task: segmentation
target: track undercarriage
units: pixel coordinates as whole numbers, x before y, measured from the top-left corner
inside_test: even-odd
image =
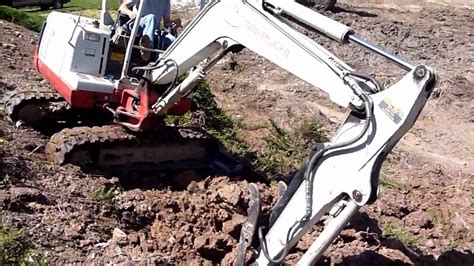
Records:
[[[71,163],[86,169],[97,169],[113,173],[145,172],[194,169],[214,169],[219,171],[232,172],[238,167],[237,163],[221,151],[220,144],[211,136],[202,130],[197,128],[161,125],[151,131],[139,132],[133,132],[117,124],[111,124],[111,115],[101,110],[82,110],[73,108],[56,92],[51,89],[21,89],[13,91],[5,95],[4,103],[6,116],[12,122],[21,121],[47,134],[53,134],[45,149],[47,153],[54,162],[61,165]]]

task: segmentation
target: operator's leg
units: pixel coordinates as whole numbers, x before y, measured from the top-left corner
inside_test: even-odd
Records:
[[[168,33],[160,37],[160,49],[165,50],[176,40],[176,37],[170,33]]]
[[[153,15],[152,13],[141,18],[139,24],[139,30],[142,36],[140,40],[140,46],[142,46],[148,48],[152,48],[154,47],[153,43],[155,34],[158,24],[159,20],[158,20],[157,16]],[[149,60],[150,56],[150,52],[148,51],[143,51],[142,49],[141,54],[143,60]]]

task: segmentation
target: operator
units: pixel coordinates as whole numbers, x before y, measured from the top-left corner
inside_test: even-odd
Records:
[[[177,38],[168,32],[162,36],[155,33],[160,30],[160,23],[162,18],[165,29],[166,28],[170,27],[175,30],[181,26],[181,20],[179,19],[170,20],[170,11],[171,9],[170,0],[149,0],[144,3],[145,4],[142,9],[142,17],[139,22],[138,36],[141,36],[139,45],[148,48],[156,48],[164,50]],[[123,14],[127,15],[131,20],[135,19],[137,15],[138,7],[140,0],[126,0],[119,6],[119,11]],[[150,51],[140,50],[142,59],[146,61],[150,59]]]

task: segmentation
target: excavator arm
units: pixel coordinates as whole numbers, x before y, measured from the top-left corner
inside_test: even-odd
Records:
[[[226,0],[222,1],[210,1],[184,30],[179,37],[164,53],[161,61],[164,65],[152,72],[152,79],[154,83],[165,84],[171,82],[175,74],[176,68],[170,69],[167,60],[173,60],[178,67],[179,75],[198,65],[205,59],[210,58],[214,55],[231,50],[233,46],[241,45],[264,57],[293,74],[328,93],[332,101],[344,107],[348,107],[353,95],[351,90],[342,79],[343,71],[353,71],[350,67],[316,43],[290,26],[281,15],[276,14],[276,8],[272,8],[269,3],[261,1],[239,1]],[[335,21],[329,19],[294,2],[288,1],[294,6],[301,7],[305,12],[309,12],[306,16],[318,16],[319,20],[315,23],[331,23],[332,33],[339,35],[337,38],[343,41],[346,35],[350,32],[349,28]],[[204,70],[208,70],[217,60],[211,62]]]
[[[377,197],[379,174],[383,161],[396,144],[414,124],[436,83],[436,75],[432,69],[423,65],[415,66],[361,39],[349,28],[293,1],[283,0],[224,0],[209,2],[183,31],[178,38],[155,63],[143,68],[152,83],[163,84],[175,83],[177,77],[190,71],[186,79],[158,99],[151,109],[157,115],[165,114],[172,105],[190,93],[195,86],[216,63],[229,51],[238,51],[244,46],[325,92],[334,103],[352,110],[330,142],[318,145],[293,179],[272,210],[267,233],[263,234],[262,228],[257,228],[257,220],[260,210],[258,191],[252,186],[252,201],[249,208],[249,220],[243,225],[239,255],[235,263],[240,266],[245,260],[245,249],[256,231],[260,237],[260,248],[254,263],[261,265],[282,262],[289,251],[306,232],[327,213],[330,217],[324,229],[302,258],[300,264],[305,265],[316,261],[358,210],[364,205],[375,201]],[[397,83],[385,89],[374,79],[353,69],[321,46],[294,28],[294,23],[302,24],[343,44],[350,42],[360,45],[384,57],[408,72]]]

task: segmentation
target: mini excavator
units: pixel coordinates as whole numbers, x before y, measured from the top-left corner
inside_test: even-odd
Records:
[[[324,216],[328,218],[325,227],[299,261],[299,265],[308,265],[318,260],[354,214],[364,205],[373,203],[378,197],[379,175],[383,161],[396,144],[414,124],[433,90],[437,79],[434,70],[425,65],[414,65],[366,41],[348,27],[296,2],[289,0],[212,0],[207,3],[165,51],[138,46],[136,39],[138,22],[120,25],[110,17],[104,0],[100,20],[57,12],[50,13],[41,32],[34,60],[37,69],[52,86],[52,90],[25,89],[12,92],[6,100],[5,110],[12,121],[21,120],[37,126],[48,121],[67,121],[78,119],[86,121],[83,125],[63,129],[53,135],[46,149],[58,164],[74,163],[111,168],[131,167],[156,169],[216,163],[215,152],[219,149],[204,132],[193,128],[167,126],[163,119],[167,115],[183,115],[192,108],[192,92],[210,69],[229,52],[237,53],[246,48],[265,58],[326,93],[331,101],[348,109],[348,116],[330,141],[316,145],[288,186],[280,183],[281,194],[269,217],[265,232],[259,222],[261,205],[257,186],[250,184],[251,197],[247,218],[242,227],[235,265],[250,263],[261,265],[282,263],[289,251],[306,232]],[[353,68],[298,30],[297,23],[343,45],[349,43],[362,47],[386,59],[407,72],[395,83],[386,89],[371,76]],[[141,49],[149,49],[153,56],[151,62],[140,62],[136,53]],[[251,258],[245,257],[253,239],[259,239],[259,245]],[[137,19],[141,17],[142,9],[139,5]],[[128,25],[128,33],[122,29]]]

